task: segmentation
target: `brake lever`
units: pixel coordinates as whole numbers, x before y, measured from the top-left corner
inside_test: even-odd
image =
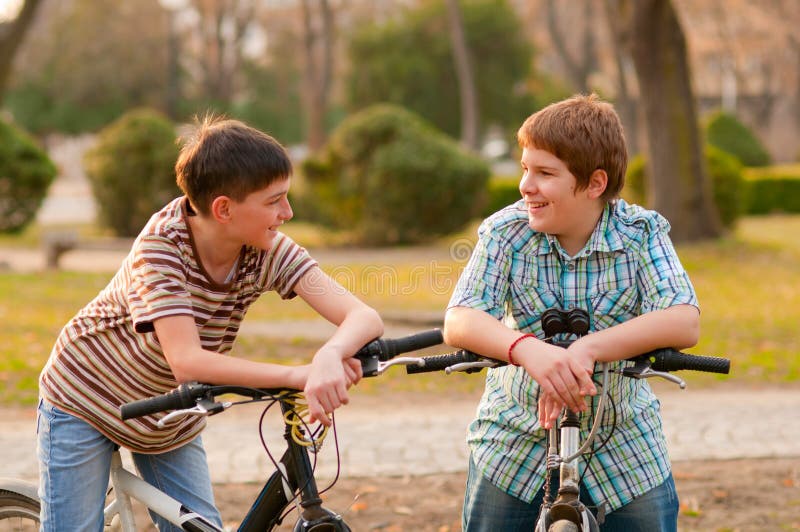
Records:
[[[458,363],[448,367],[443,371],[448,375],[452,374],[453,372],[462,371],[466,373],[471,373],[480,371],[484,368],[488,368],[497,367],[499,364],[495,361],[486,359],[472,362],[468,362]]]
[[[637,361],[634,365],[626,367],[621,370],[614,371],[626,377],[637,379],[644,379],[658,377],[674,383],[678,385],[682,389],[686,389],[686,382],[681,378],[668,372],[657,371],[653,370],[648,362]]]
[[[232,406],[233,402],[225,402],[219,403],[206,398],[199,400],[195,406],[191,408],[176,410],[166,415],[157,422],[157,427],[162,428],[170,421],[178,417],[186,415],[199,416],[209,416],[214,415]]]
[[[418,357],[397,357],[387,361],[378,361],[376,357],[371,357],[367,360],[362,359],[362,372],[365,377],[370,377],[380,375],[387,371],[391,366],[423,366],[424,364],[423,360]]]

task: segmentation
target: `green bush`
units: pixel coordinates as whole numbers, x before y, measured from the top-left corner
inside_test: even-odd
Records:
[[[487,204],[482,213],[482,217],[486,217],[521,199],[519,188],[520,176],[494,176],[489,180],[488,192],[489,196]]]
[[[709,117],[706,128],[706,138],[708,143],[726,152],[735,156],[746,166],[764,166],[770,164],[770,157],[763,145],[750,129],[743,124],[733,115],[720,111]]]
[[[713,190],[713,199],[724,227],[732,228],[745,209],[747,189],[744,182],[742,165],[737,158],[711,145],[706,145],[704,151],[708,171],[711,178]],[[646,169],[646,161],[642,155],[636,155],[628,164],[625,186],[622,192],[622,196],[631,203],[647,204]]]
[[[84,159],[85,167],[98,208],[99,221],[120,236],[135,236],[154,212],[180,193],[175,181],[174,166],[178,153],[175,128],[167,118],[152,110],[138,109],[127,113],[101,131],[96,146],[89,150]]]
[[[33,220],[45,197],[48,189],[57,174],[56,167],[46,154],[26,132],[0,119],[0,233],[19,233]]]
[[[378,104],[346,118],[332,134],[320,157],[307,159],[302,168],[307,180],[297,203],[298,212],[314,221],[351,232],[353,241],[360,244],[385,245],[419,242],[460,229],[473,217],[477,215],[484,199],[489,170],[482,160],[460,148],[458,144],[409,111],[393,105]]]
[[[745,170],[745,182],[748,188],[746,209],[749,214],[765,214],[775,212],[800,213],[800,164],[791,166],[777,166],[762,168],[749,168]]]

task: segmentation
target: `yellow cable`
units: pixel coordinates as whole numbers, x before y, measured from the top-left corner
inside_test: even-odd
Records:
[[[328,432],[328,427],[324,427],[319,435],[313,439],[307,438],[303,431],[303,427],[308,427],[309,423],[303,419],[308,410],[308,406],[304,394],[293,392],[281,397],[280,399],[292,407],[284,413],[284,423],[291,427],[291,432],[292,438],[298,445],[309,447],[313,446],[319,449]]]

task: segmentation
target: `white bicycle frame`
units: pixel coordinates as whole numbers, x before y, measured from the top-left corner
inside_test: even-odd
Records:
[[[123,464],[120,451],[116,450],[112,453],[110,482],[113,489],[114,499],[104,510],[104,516],[105,526],[111,526],[115,516],[119,517],[119,529],[123,532],[136,532],[134,516],[132,508],[131,499],[135,499],[151,510],[175,525],[181,527],[187,522],[192,520],[196,523],[201,523],[213,531],[222,530],[210,523],[202,516],[189,510],[178,501],[169,496],[126,469]]]

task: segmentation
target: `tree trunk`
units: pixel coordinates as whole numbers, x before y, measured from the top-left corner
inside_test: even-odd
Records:
[[[479,127],[479,110],[472,64],[466,39],[462,16],[458,0],[447,0],[447,4],[451,41],[459,86],[461,118],[461,141],[467,147],[475,151],[479,149],[478,131]]]
[[[1,102],[5,94],[15,54],[23,40],[25,35],[31,24],[41,0],[25,0],[18,16],[14,21],[3,23],[0,27],[0,100]]]
[[[308,0],[302,0],[302,4],[305,52],[305,84],[304,94],[306,117],[306,138],[308,147],[311,151],[315,151],[322,147],[326,139],[325,119],[327,114],[333,64],[333,13],[328,0],[315,0],[314,4],[319,6],[321,17],[321,23],[319,27],[319,38],[313,22],[311,8]]]
[[[702,142],[697,120],[696,104],[691,86],[691,80],[684,34],[670,0],[630,0],[625,6],[629,19],[631,53],[636,68],[641,106],[644,113],[648,152],[648,188],[653,208],[665,216],[672,225],[671,237],[675,241],[690,241],[720,236],[722,230],[716,208],[712,200],[712,186],[706,173]]]

